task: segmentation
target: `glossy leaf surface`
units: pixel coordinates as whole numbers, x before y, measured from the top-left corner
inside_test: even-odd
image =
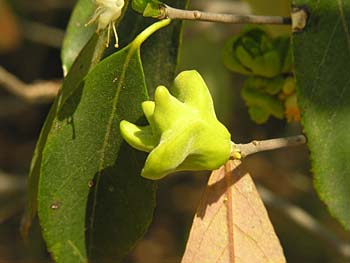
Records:
[[[36,214],[37,189],[40,175],[44,175],[40,181],[40,218],[43,226],[48,247],[58,262],[85,262],[88,256],[91,262],[101,262],[112,259],[117,262],[128,252],[138,238],[142,236],[151,220],[154,204],[155,184],[139,180],[140,185],[129,179],[131,174],[139,177],[139,170],[144,162],[144,156],[137,155],[129,147],[121,146],[120,153],[116,159],[114,168],[108,167],[99,174],[113,174],[118,170],[119,177],[112,183],[121,187],[128,186],[124,192],[117,188],[110,187],[110,181],[106,182],[102,179],[99,183],[100,188],[94,185],[98,183],[93,180],[88,181],[89,192],[85,199],[73,203],[77,206],[86,204],[85,216],[81,222],[74,224],[75,216],[82,216],[83,212],[80,208],[81,215],[73,209],[67,211],[73,214],[62,213],[49,218],[51,211],[61,211],[61,201],[51,203],[48,208],[47,204],[55,191],[61,192],[62,188],[78,189],[85,188],[86,183],[80,188],[74,186],[82,181],[75,181],[68,187],[56,188],[61,183],[53,184],[49,174],[57,167],[62,165],[62,161],[55,164],[42,163],[42,152],[44,148],[49,154],[45,155],[45,159],[58,155],[64,151],[50,152],[50,142],[62,139],[55,136],[61,132],[55,128],[69,126],[74,127],[74,136],[76,136],[75,125],[75,111],[78,106],[85,84],[85,76],[98,62],[104,49],[105,40],[100,36],[92,33],[91,40],[81,38],[82,42],[87,41],[87,45],[77,57],[66,79],[61,93],[52,108],[44,126],[32,163],[30,184],[31,200],[28,214],[24,225],[27,231],[31,220]],[[146,46],[143,52],[148,70],[147,83],[157,83],[162,76],[166,82],[172,81],[175,71],[180,34],[181,23],[177,22],[167,27],[165,32],[155,34],[154,41]],[[120,32],[121,46],[125,46],[143,29],[152,22],[133,12],[130,5],[120,26]],[[142,207],[145,213],[143,218],[133,216],[131,220],[123,214],[122,209],[127,207],[129,214],[137,215],[138,206]],[[120,107],[129,114],[135,114],[132,101],[125,100]],[[131,73],[144,80],[142,68],[137,69],[133,63]],[[114,68],[109,65],[99,73],[101,78],[105,77],[104,72],[109,71],[115,73]],[[184,8],[187,1],[177,0],[176,4]],[[82,235],[81,231],[91,226],[92,230]],[[62,231],[66,233],[58,239],[56,234]],[[73,223],[70,233],[64,229]],[[96,214],[95,220],[91,221],[90,214]],[[93,85],[100,88],[100,82],[96,81]],[[141,96],[145,95],[144,91],[135,95]],[[158,74],[160,65],[164,70]],[[126,239],[120,239],[121,234],[126,236]],[[153,56],[162,52],[164,56]],[[68,176],[61,174],[62,180]],[[59,147],[64,147],[66,143],[62,143]],[[139,185],[142,190],[136,191]],[[144,82],[139,88],[144,88]],[[68,192],[65,198],[70,198]],[[114,85],[118,80],[114,78]],[[97,188],[103,190],[95,192]],[[136,56],[139,64],[139,55]],[[160,45],[157,41],[163,41]],[[94,207],[94,201],[98,204]],[[98,246],[92,246],[94,242]],[[81,1],[77,4],[87,2]],[[137,77],[132,80],[137,81]],[[115,249],[117,245],[120,249]],[[47,173],[52,168],[54,169]]]
[[[59,94],[55,100],[51,109],[47,117],[38,140],[31,163],[28,182],[29,186],[29,198],[27,210],[25,214],[22,226],[22,231],[25,235],[27,233],[33,219],[36,215],[37,211],[37,202],[38,186],[40,175],[40,169],[42,158],[42,152],[49,134],[52,128],[59,103],[71,95],[78,87],[81,81],[85,76],[99,61],[100,55],[97,55],[95,47],[101,40],[95,35],[94,35],[80,54],[73,65],[70,73],[66,78]]]
[[[305,8],[309,15],[307,25],[302,31],[293,34],[294,59],[297,83],[298,99],[302,113],[302,120],[308,140],[308,145],[311,153],[312,167],[315,185],[319,195],[326,204],[331,212],[346,228],[350,230],[350,164],[349,160],[350,154],[350,111],[349,107],[350,95],[350,80],[349,76],[350,60],[350,2],[342,0],[322,0],[318,1],[306,0],[294,0],[295,7]]]
[[[144,156],[139,156],[123,143],[119,130],[120,119],[127,119],[138,123],[143,115],[141,111],[130,105],[138,105],[148,98],[139,51],[140,44],[155,30],[166,25],[168,21],[163,21],[143,32],[132,44],[107,58],[97,65],[84,79],[76,90],[66,100],[62,99],[44,148],[39,185],[39,217],[49,249],[57,262],[86,262],[88,257],[90,262],[105,262],[111,260],[119,262],[146,230],[151,220],[155,201],[155,184],[140,177],[140,172]]]

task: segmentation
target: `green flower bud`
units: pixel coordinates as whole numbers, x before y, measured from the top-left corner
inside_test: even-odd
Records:
[[[197,71],[184,71],[177,76],[170,93],[166,87],[160,86],[156,89],[154,101],[147,101],[142,104],[143,111],[149,123],[149,126],[141,127],[135,125],[124,120],[120,124],[121,133],[124,139],[133,147],[141,151],[150,152],[143,169],[141,175],[146,178],[153,179],[160,179],[169,174],[177,171],[190,170],[212,170],[217,168],[227,162],[230,157],[233,146],[231,142],[230,134],[224,125],[217,120],[215,113],[212,99],[208,89],[203,79]]]
[[[225,64],[227,68],[235,72],[246,75],[257,75],[267,77],[274,77],[280,74],[282,65],[281,62],[280,52],[275,47],[273,42],[269,37],[266,32],[258,28],[251,28],[244,31],[240,34],[229,39],[224,48],[223,55],[224,64]]]

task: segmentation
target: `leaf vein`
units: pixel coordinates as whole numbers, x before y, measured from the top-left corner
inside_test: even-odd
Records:
[[[316,89],[317,89],[317,81],[318,81],[320,76],[322,76],[322,74],[320,74],[321,67],[323,66],[325,62],[332,45],[331,44],[335,36],[336,31],[340,22],[341,18],[339,17],[336,23],[330,36],[329,40],[325,49],[321,60],[316,72],[311,91],[311,94],[314,94]]]
[[[115,117],[117,109],[119,96],[125,80],[127,67],[128,68],[131,57],[135,51],[135,49],[131,47],[129,51],[126,56],[125,62],[124,62],[120,78],[117,86],[115,95],[113,101],[111,113],[107,124],[106,131],[103,144],[101,150],[101,154],[99,162],[98,172],[96,176],[96,182],[93,200],[91,217],[90,220],[90,247],[94,246],[93,245],[93,235],[94,219],[96,211],[97,202],[97,198],[100,180],[102,171],[105,165],[105,161],[106,151],[110,138],[113,121]]]
[[[80,251],[71,240],[67,240],[68,245],[72,248],[73,252],[73,254],[78,256],[80,260],[81,263],[85,263],[87,262],[85,258],[82,255]]]
[[[224,206],[224,202],[221,202],[220,206],[218,207],[216,212],[215,213],[212,217],[209,223],[206,228],[203,232],[203,233],[207,233],[208,230],[214,222],[216,217],[221,211],[222,207]],[[198,243],[198,248],[200,248],[205,238],[205,235],[202,235],[202,236]],[[200,253],[200,249],[198,249],[194,255],[193,253],[192,260],[191,258],[190,262],[194,262],[194,259],[197,255],[199,251]],[[204,195],[206,195],[205,193]]]
[[[269,258],[268,257],[265,253],[265,252],[260,246],[258,241],[251,236],[249,235],[242,229],[240,227],[238,224],[234,223],[234,224],[238,231],[239,231],[250,240],[255,244],[258,250],[260,250],[260,251],[265,259],[268,260],[265,262],[269,262]]]

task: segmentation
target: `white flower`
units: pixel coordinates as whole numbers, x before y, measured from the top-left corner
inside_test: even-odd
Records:
[[[118,37],[115,25],[116,20],[121,16],[122,10],[124,6],[124,0],[95,0],[96,5],[97,7],[94,14],[91,19],[87,24],[88,25],[96,22],[98,24],[97,31],[98,32],[107,28],[107,41],[106,45],[108,46],[110,38],[111,31],[113,30],[116,42],[115,47],[118,47]]]

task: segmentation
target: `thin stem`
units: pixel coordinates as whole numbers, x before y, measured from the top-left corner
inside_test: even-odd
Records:
[[[306,137],[303,135],[300,135],[291,137],[284,138],[280,138],[261,141],[253,141],[247,144],[234,144],[234,146],[239,152],[243,159],[244,158],[252,154],[264,151],[274,150],[276,149],[294,146],[297,146],[302,145],[306,143]]]
[[[186,10],[178,9],[171,7],[167,5],[163,5],[160,7],[162,15],[157,18],[161,19],[166,18],[173,19],[190,20],[194,20],[210,22],[228,23],[235,24],[266,24],[287,25],[291,25],[291,20],[289,17],[273,16],[265,16],[245,15],[241,15],[227,14],[217,13],[205,12],[194,10]]]
[[[169,19],[165,19],[155,23],[148,27],[137,36],[132,43],[133,46],[139,48],[141,45],[147,38],[160,29],[170,24],[171,20]]]

